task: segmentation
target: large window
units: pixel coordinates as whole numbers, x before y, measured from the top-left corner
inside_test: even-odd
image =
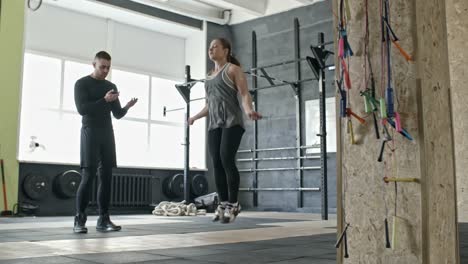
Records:
[[[148,119],[149,100],[150,80],[150,76],[113,69],[112,72],[112,82],[116,84],[119,91],[120,92],[119,99],[123,107],[131,98],[138,98],[138,102],[128,113],[125,117],[132,117],[142,119]]]
[[[19,144],[19,160],[37,162],[79,164],[79,149],[81,117],[77,112],[74,102],[74,83],[80,78],[89,74],[93,71],[92,65],[85,63],[29,53],[25,53],[21,116],[21,124]],[[184,135],[185,103],[175,87],[177,81],[165,79],[145,73],[134,72],[130,70],[112,69],[109,80],[116,84],[120,92],[120,100],[122,107],[133,97],[138,98],[138,102],[122,120],[113,120],[116,143],[118,165],[123,167],[180,168],[184,167]],[[200,121],[191,127],[191,159],[190,166],[197,168],[206,169],[205,156],[205,121]],[[204,97],[203,85],[192,88],[192,98]],[[204,100],[191,102],[192,113],[198,112],[204,105]],[[182,108],[182,110],[169,112],[164,117],[163,112],[164,105],[167,109]],[[34,142],[40,143],[39,147],[29,147]]]
[[[319,100],[318,99],[314,100],[309,100],[305,102],[306,136],[306,145],[311,145],[320,144],[320,137],[316,135],[320,133],[320,117]],[[326,109],[325,113],[326,115],[326,126],[327,134],[326,138],[327,142],[327,152],[336,152],[336,123],[335,98],[331,97],[326,99],[325,105]],[[317,148],[313,148],[311,149],[307,149],[306,153],[319,153],[321,149]]]
[[[63,98],[63,109],[76,112],[76,109],[74,101],[74,86],[76,81],[84,76],[89,75],[93,70],[91,65],[87,64],[70,61],[64,61],[64,75]]]

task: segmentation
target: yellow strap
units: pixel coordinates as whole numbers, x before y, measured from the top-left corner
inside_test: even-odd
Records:
[[[348,130],[349,132],[347,133],[350,133],[350,138],[352,146],[353,145],[355,144],[355,140],[354,135],[352,123],[351,119],[349,117],[348,122]]]
[[[397,231],[398,223],[397,225],[398,219],[398,217],[397,216],[393,216],[393,220],[392,235],[392,241],[391,245],[393,250],[395,250],[397,246]]]
[[[346,17],[349,21],[351,18],[351,13],[349,5],[348,0],[345,0],[345,7]]]

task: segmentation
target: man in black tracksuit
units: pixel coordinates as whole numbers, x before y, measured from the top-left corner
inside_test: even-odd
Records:
[[[77,109],[82,118],[81,139],[80,153],[81,157],[82,179],[77,192],[76,203],[76,213],[74,225],[74,233],[86,233],[87,229],[85,225],[86,221],[86,208],[89,202],[92,189],[92,183],[99,169],[99,180],[97,198],[99,213],[96,229],[99,231],[119,231],[121,228],[110,221],[108,209],[109,209],[112,173],[112,168],[116,167],[116,156],[114,135],[110,113],[112,112],[115,118],[119,119],[126,115],[127,112],[137,101],[136,97],[132,99],[122,108],[118,98],[119,96],[116,85],[110,82],[105,79],[109,73],[111,62],[111,57],[106,51],[101,51],[96,54],[93,64],[94,69],[93,73],[78,80],[75,85],[74,96]]]

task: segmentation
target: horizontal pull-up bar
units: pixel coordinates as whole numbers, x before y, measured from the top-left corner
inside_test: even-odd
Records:
[[[329,41],[325,42],[317,44],[317,47],[326,46],[327,45],[334,44],[334,41]]]
[[[294,168],[296,167],[284,168],[270,168],[252,169],[239,169],[239,172],[246,172],[265,171],[279,171],[298,170],[319,170],[322,168],[319,166],[313,166],[309,167],[302,167]]]
[[[186,108],[184,107],[169,109],[167,109],[165,105],[163,108],[163,116],[166,116],[166,113],[171,112],[184,110]],[[191,99],[190,102],[195,101],[204,100],[207,98],[205,97],[201,97],[199,98]]]
[[[186,108],[184,107],[176,108],[167,110],[165,105],[163,108],[163,116],[165,117],[168,112],[178,111],[183,110]]]
[[[179,87],[185,87],[190,86],[190,88],[196,84],[197,83],[201,82],[205,82],[207,80],[205,79],[191,79],[191,81],[180,84],[177,84],[174,86]]]
[[[301,58],[297,59],[289,60],[283,62],[279,62],[265,65],[256,67],[250,69],[250,71],[257,70],[274,67],[279,66],[281,66],[293,63],[301,62],[306,60],[306,58]],[[315,46],[315,45],[312,47],[320,47],[326,45],[332,44],[335,42],[331,41],[326,42],[322,43],[321,43]],[[329,52],[332,54],[333,54],[333,52]]]
[[[299,157],[273,157],[269,158],[253,158],[237,159],[238,162],[244,162],[261,161],[266,161],[285,160],[295,160]],[[320,156],[301,156],[299,159],[320,159]]]
[[[278,87],[290,85],[288,86],[295,86],[298,84],[306,82],[318,80],[315,78],[307,78],[309,79],[305,79],[295,82],[289,82],[285,81],[284,83],[280,83],[267,86],[255,88],[249,90],[250,92],[254,92],[260,90],[268,89]]]
[[[301,58],[299,59],[289,60],[282,62],[275,63],[271,64],[269,64],[262,66],[251,68],[250,71],[258,70],[262,69],[269,68],[277,66],[287,65],[288,64],[300,62],[306,60],[306,58]]]
[[[250,71],[245,71],[244,73],[251,75],[251,76],[260,77],[267,79],[268,81],[272,81],[272,80],[280,82],[284,84],[290,84],[288,85],[294,84],[296,83],[292,82],[291,82],[276,78],[268,76],[269,75],[262,75],[253,73]],[[275,85],[273,82],[272,85]]]
[[[274,148],[256,149],[249,149],[239,150],[238,153],[244,153],[259,152],[270,151],[289,150],[295,150],[299,147],[277,147],[279,148]],[[314,144],[316,145],[312,145],[300,146],[301,149],[318,148],[320,148],[320,144]]]
[[[204,100],[207,98],[205,97],[202,97],[193,99],[189,100],[192,102],[195,101]]]
[[[281,79],[268,76],[259,74],[252,73],[251,71],[245,71],[244,73],[252,76],[264,78],[270,80],[281,82],[282,85],[295,85],[298,83],[306,81],[316,80],[318,79],[308,79],[297,81],[292,82],[283,80]],[[174,85],[178,88],[191,86],[190,87],[190,88],[197,83],[202,82],[204,82],[208,79],[201,79],[197,80],[192,80],[192,81],[181,84],[178,84]],[[278,84],[273,84],[276,85]]]
[[[264,78],[270,83],[270,85],[261,87],[253,88],[248,91],[253,93],[259,90],[269,89],[272,88],[286,86],[290,86],[296,91],[298,84],[318,80],[316,73],[316,78],[309,78],[300,80],[292,81],[288,81],[277,78],[272,77],[267,74],[264,70],[265,67],[262,68],[258,67],[257,68],[253,68],[249,71],[243,72],[252,76]],[[181,84],[175,84],[176,87],[187,102],[188,98],[186,94],[187,94],[190,89],[197,83],[204,82],[208,79],[204,79],[194,80],[192,79],[191,81]],[[293,60],[281,63],[282,64],[301,61],[306,60],[310,60],[310,58],[305,58],[303,59]],[[260,69],[263,74],[256,74],[251,71],[256,69]],[[324,67],[330,67],[335,66],[332,64],[331,65],[327,65]],[[280,82],[275,84],[273,81]],[[279,63],[275,65],[280,65]],[[193,99],[189,101],[194,101]]]
[[[313,188],[309,188],[305,187],[301,188],[290,188],[286,187],[284,188],[239,188],[239,191],[320,191],[320,188],[317,187]]]

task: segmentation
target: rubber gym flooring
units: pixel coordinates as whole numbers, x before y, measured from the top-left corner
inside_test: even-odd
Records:
[[[95,230],[97,216],[89,216],[87,226],[89,230],[87,234],[76,234],[72,233],[73,217],[46,217],[0,218],[0,264],[35,263],[46,264],[53,263],[73,264],[78,263],[157,263],[163,264],[182,263],[243,263],[297,263],[336,264],[336,220],[320,221],[320,215],[296,213],[250,212],[242,212],[234,223],[225,224],[211,222],[211,215],[201,216],[168,217],[148,215],[117,215],[110,218],[123,229],[119,232],[100,233]]]

